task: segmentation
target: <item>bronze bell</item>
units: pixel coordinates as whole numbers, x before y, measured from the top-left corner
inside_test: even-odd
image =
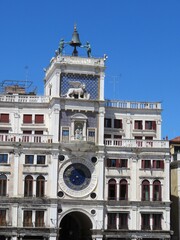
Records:
[[[76,47],[80,47],[81,45],[80,38],[79,40],[79,35],[77,31],[76,25],[74,25],[74,31],[72,37],[72,39],[70,43],[71,46],[74,47],[74,50],[72,54],[74,56],[78,56],[78,52],[76,48]]]

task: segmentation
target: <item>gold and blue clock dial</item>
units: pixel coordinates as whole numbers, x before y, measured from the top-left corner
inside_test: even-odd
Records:
[[[91,178],[91,173],[89,169],[84,165],[80,163],[74,163],[70,165],[65,169],[63,176],[65,184],[71,189],[79,191],[84,189],[89,185]]]

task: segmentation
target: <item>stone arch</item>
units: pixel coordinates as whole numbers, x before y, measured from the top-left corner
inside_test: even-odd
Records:
[[[58,240],[90,240],[92,239],[91,234],[92,236],[91,229],[93,228],[93,224],[90,217],[84,211],[76,209],[77,210],[66,212],[67,213],[62,216],[59,226],[59,235]]]

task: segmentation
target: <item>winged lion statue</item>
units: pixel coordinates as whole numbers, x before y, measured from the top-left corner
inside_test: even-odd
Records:
[[[69,83],[72,87],[73,88],[69,88],[67,92],[64,96],[68,98],[75,98],[82,99],[80,98],[88,99],[90,98],[90,94],[87,93],[85,88],[86,86],[85,84],[78,81],[70,81]]]

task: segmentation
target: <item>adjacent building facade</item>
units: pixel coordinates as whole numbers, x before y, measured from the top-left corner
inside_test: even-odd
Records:
[[[179,201],[180,193],[180,188],[179,190],[180,182],[180,137],[173,138],[175,139],[170,140],[170,144],[171,162],[171,166],[170,164],[171,172],[171,180],[170,178],[171,186],[171,203],[171,223],[172,229],[174,233],[172,239],[174,240],[178,240],[180,237],[180,199]]]
[[[170,239],[170,210],[169,177],[170,158],[168,141],[161,140],[161,103],[117,101],[105,100],[104,95],[105,67],[106,58],[92,58],[88,52],[88,57],[79,57],[76,51],[76,46],[71,44],[74,48],[73,56],[63,55],[62,48],[51,60],[45,74],[44,85],[44,97],[25,93],[21,88],[13,84],[5,89],[4,93],[0,95],[0,240],[40,239],[53,240],[85,240],[92,239],[127,240]]]

